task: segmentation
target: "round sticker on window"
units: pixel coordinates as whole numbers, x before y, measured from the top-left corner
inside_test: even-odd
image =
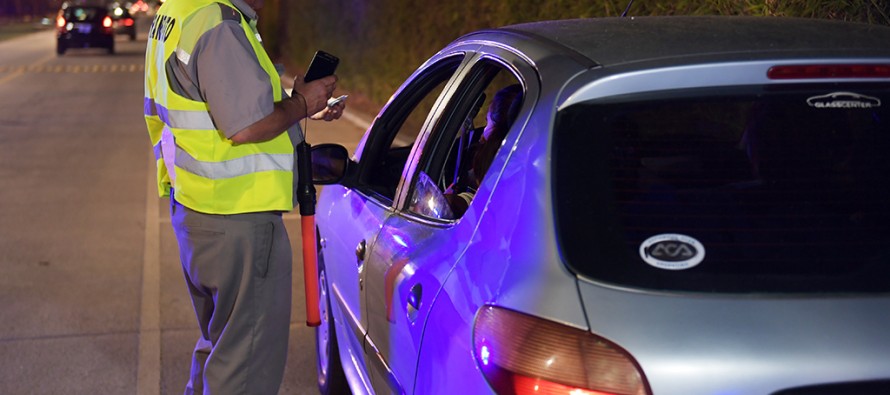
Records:
[[[667,270],[685,270],[696,266],[703,261],[705,254],[704,246],[697,240],[691,237],[680,234],[661,234],[650,237],[641,244],[639,251],[641,258],[648,264],[654,267]]]

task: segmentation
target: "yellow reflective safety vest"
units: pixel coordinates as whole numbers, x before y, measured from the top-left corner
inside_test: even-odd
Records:
[[[229,0],[191,0],[187,1],[168,1],[159,9],[150,29],[146,52],[144,114],[156,159],[159,197],[169,196],[171,187],[175,189],[175,198],[177,202],[196,211],[211,214],[233,214],[266,211],[289,211],[293,209],[293,173],[294,147],[286,131],[270,141],[236,145],[215,126],[207,103],[186,98],[173,91],[164,67],[175,57],[187,59],[201,35],[234,15],[239,20],[263,68],[268,74],[275,102],[282,100],[282,88],[278,73],[262,46],[256,29],[237,10]],[[183,24],[194,22],[189,18],[202,19],[193,23],[205,30],[182,37]],[[211,7],[221,12],[210,12],[204,7]]]

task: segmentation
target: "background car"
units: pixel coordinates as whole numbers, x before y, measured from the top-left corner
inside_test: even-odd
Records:
[[[142,0],[138,0],[133,2],[129,5],[129,9],[131,13],[135,15],[144,14],[148,13],[150,8],[146,2]],[[163,0],[158,2],[159,3],[163,3]]]
[[[444,48],[418,69],[388,101],[350,159],[342,146],[318,144],[312,154],[317,183],[324,183],[316,211],[319,246],[319,295],[323,321],[317,332],[319,387],[326,395],[349,387],[353,393],[456,394],[696,394],[781,395],[890,393],[890,253],[890,159],[890,28],[820,20],[728,17],[640,17],[541,22],[470,33]],[[517,84],[522,87],[503,138],[478,138],[496,119],[488,109],[499,92]],[[486,146],[496,150],[485,171],[477,165]],[[464,212],[451,206],[456,190],[468,204]]]
[[[62,7],[58,13],[56,20],[57,42],[57,54],[62,55],[70,48],[105,48],[109,54],[114,54],[115,50],[113,21],[108,9],[103,5],[78,5],[63,3]]]
[[[112,18],[113,26],[115,34],[123,35],[127,35],[130,41],[134,41],[136,38],[136,25],[135,20],[125,8],[118,6],[116,7],[112,7],[110,14]]]

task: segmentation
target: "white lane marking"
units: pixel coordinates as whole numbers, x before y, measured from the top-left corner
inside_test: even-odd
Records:
[[[145,230],[141,300],[137,376],[137,395],[156,395],[160,393],[160,349],[161,345],[160,332],[160,290],[159,279],[160,271],[159,256],[160,246],[159,215],[157,189],[155,178],[153,155],[149,155],[149,164],[145,216]]]
[[[0,78],[0,84],[2,84],[15,78],[23,74],[24,72],[23,70],[19,69],[9,74],[4,77]]]
[[[25,70],[23,67],[0,79],[0,85],[1,85],[24,74]],[[54,55],[50,55],[28,66],[29,67],[39,67],[50,60],[57,57]]]

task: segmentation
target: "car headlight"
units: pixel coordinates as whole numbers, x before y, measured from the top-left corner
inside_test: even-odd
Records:
[[[474,326],[474,350],[477,363],[491,386],[498,394],[537,395],[651,395],[643,373],[632,356],[616,344],[586,331],[494,306],[484,306],[477,314]]]

